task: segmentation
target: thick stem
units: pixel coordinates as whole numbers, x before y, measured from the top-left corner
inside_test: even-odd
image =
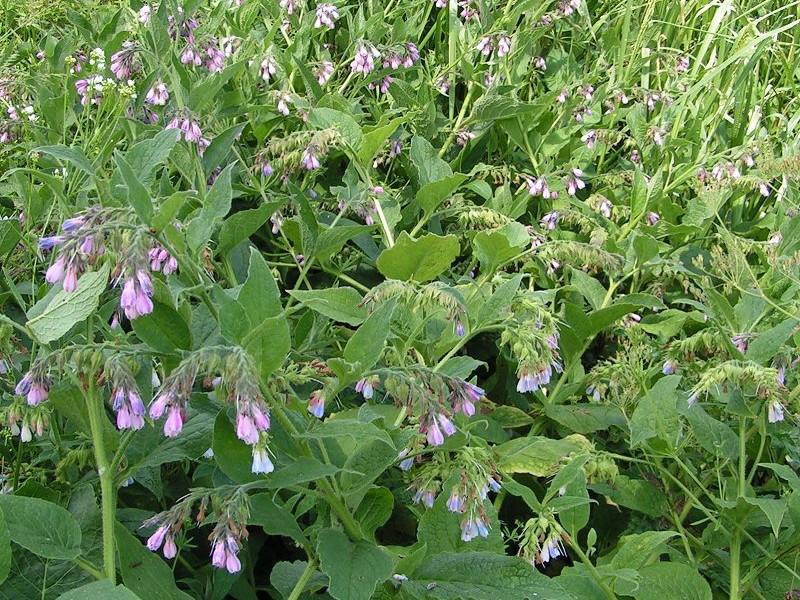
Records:
[[[306,585],[315,571],[317,565],[316,560],[309,560],[306,568],[292,590],[287,600],[297,600],[304,590]]]
[[[90,375],[89,389],[85,391],[96,464],[100,480],[101,492],[102,532],[103,546],[103,568],[106,577],[114,584],[116,579],[114,527],[115,523],[115,508],[116,500],[114,486],[114,473],[109,462],[103,438],[103,421],[104,417],[103,402],[96,389],[94,382]]]

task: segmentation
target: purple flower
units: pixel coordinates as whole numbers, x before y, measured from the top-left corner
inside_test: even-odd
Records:
[[[77,279],[78,271],[77,267],[74,262],[70,262],[66,268],[64,276],[63,286],[64,292],[74,292],[77,288]]]
[[[481,38],[475,48],[480,51],[484,56],[488,56],[492,53],[493,49],[492,37],[487,35]]]
[[[308,412],[315,416],[317,418],[321,418],[324,416],[325,398],[324,393],[320,391],[315,391],[311,393],[308,405]]]
[[[150,417],[155,420],[161,418],[170,404],[175,397],[171,392],[166,392],[159,395],[155,400],[151,406],[149,412]]]
[[[182,429],[183,425],[183,416],[182,411],[179,406],[173,406],[169,408],[168,415],[164,427],[164,435],[168,437],[176,437]],[[152,414],[152,407],[151,409],[151,416]]]
[[[163,549],[163,556],[168,559],[174,558],[177,554],[177,547],[173,536],[170,535],[165,538]]]
[[[305,150],[301,160],[302,165],[308,170],[312,170],[320,167],[320,163],[318,159],[314,153],[312,148],[308,146]]]
[[[149,104],[154,105],[165,105],[169,99],[169,94],[165,84],[158,80],[148,91],[144,100]]]
[[[255,445],[259,440],[259,432],[252,418],[248,415],[238,412],[236,418],[236,429],[237,437],[249,445]]]
[[[55,261],[47,270],[45,277],[46,281],[53,284],[58,283],[64,277],[65,263],[65,259],[62,257],[58,257]]]
[[[540,226],[544,229],[552,231],[556,228],[559,216],[559,214],[556,210],[551,212],[547,213],[541,218]]]
[[[462,321],[458,318],[456,318],[454,324],[455,328],[455,332],[457,336],[462,337],[465,335],[465,330]]]
[[[678,365],[675,361],[670,359],[665,362],[662,369],[663,374],[670,375],[675,373]]]
[[[375,64],[374,59],[380,57],[380,53],[373,46],[368,48],[364,42],[360,42],[356,50],[354,59],[351,63],[351,70],[355,73],[362,73],[366,75],[375,69]]]
[[[784,420],[784,410],[783,406],[780,401],[774,399],[769,402],[768,407],[768,422],[773,423]]]
[[[449,418],[443,414],[440,413],[437,417],[437,419],[441,425],[443,431],[445,435],[449,436],[455,434],[457,430],[455,426]]]
[[[655,225],[660,219],[660,215],[657,213],[653,212],[649,212],[647,216],[648,224],[651,226]]]
[[[465,501],[458,493],[459,492],[454,491],[449,498],[447,504],[447,509],[454,513],[458,513],[462,512],[464,507]]]
[[[334,66],[332,62],[328,61],[322,61],[319,65],[315,73],[319,84],[324,85],[329,80],[332,75],[334,71]]]
[[[431,419],[427,428],[427,439],[428,443],[434,446],[438,446],[444,444],[444,437],[439,427],[438,423],[433,419]]]
[[[334,29],[335,25],[335,21],[339,19],[339,14],[336,7],[333,4],[323,3],[316,6],[316,18],[314,26],[316,28],[320,28],[324,26],[328,27],[330,29]]]
[[[157,551],[161,546],[165,538],[169,528],[165,525],[161,525],[148,539],[146,543],[149,550],[153,551]]]
[[[48,237],[41,237],[38,243],[39,248],[43,250],[47,250],[51,249],[55,246],[60,244],[64,242],[66,238],[63,236],[52,236]]]
[[[510,52],[511,48],[511,39],[506,35],[502,34],[497,37],[497,52],[498,56],[502,57],[506,55]]]
[[[65,220],[61,226],[63,231],[70,233],[75,231],[84,225],[86,218],[84,217],[74,217]]]
[[[277,63],[272,55],[267,55],[262,61],[260,65],[259,71],[259,75],[264,81],[268,82],[277,72]],[[331,72],[332,70],[332,63],[331,65]]]

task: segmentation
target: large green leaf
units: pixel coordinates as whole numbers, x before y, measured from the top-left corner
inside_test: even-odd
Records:
[[[441,554],[429,555],[401,586],[409,590],[413,597],[448,600],[578,600],[558,584],[557,579],[552,579],[540,573],[533,567],[520,558],[510,557],[488,552],[464,552],[456,554]]]
[[[379,306],[364,322],[348,341],[344,350],[344,360],[353,363],[359,362],[364,370],[370,369],[379,359],[383,352],[385,343],[390,334],[390,326],[397,300],[393,298]]]
[[[161,353],[170,353],[180,349],[187,350],[192,347],[192,339],[190,329],[181,315],[171,307],[158,301],[154,301],[152,313],[141,316],[131,321],[131,326],[139,339],[155,350]]]
[[[107,286],[110,265],[106,264],[98,271],[87,273],[78,280],[78,288],[73,292],[66,292],[61,288],[52,299],[42,313],[30,319],[26,325],[39,341],[46,344],[59,339],[71,330],[73,326],[84,321],[88,317],[97,311],[100,296]]]
[[[231,180],[231,173],[234,166],[230,165],[222,171],[215,181],[212,187],[205,196],[204,204],[200,211],[187,225],[187,239],[189,246],[192,250],[197,251],[208,242],[214,230],[231,208],[232,193]]]
[[[379,271],[388,278],[406,281],[410,280],[425,282],[433,279],[444,272],[449,267],[459,254],[460,248],[457,237],[453,235],[441,236],[431,233],[414,240],[405,230],[399,236],[395,245],[382,251],[376,262]]]
[[[117,166],[127,189],[127,201],[134,210],[141,221],[146,225],[150,225],[154,214],[153,205],[148,191],[144,184],[140,181],[136,174],[123,156],[117,155]]]
[[[59,596],[58,600],[141,600],[140,597],[122,585],[115,586],[109,579],[96,581],[72,590]]]
[[[412,140],[410,155],[411,160],[417,171],[420,186],[450,177],[453,173],[449,165],[439,157],[437,152],[429,142],[424,138],[416,135]]]
[[[571,453],[581,449],[581,444],[577,438],[553,439],[540,436],[518,438],[495,447],[496,452],[499,458],[498,466],[506,473],[527,473],[539,477],[546,477],[555,473],[562,460]]]
[[[361,294],[352,287],[338,287],[334,288],[325,288],[317,290],[300,290],[288,292],[303,305],[335,321],[343,322],[355,326],[360,325],[366,319],[367,309],[358,305],[362,300]]]
[[[6,523],[2,511],[0,511],[0,585],[8,576],[10,571],[12,554],[11,549],[11,541]]]
[[[429,555],[441,553],[472,552],[485,551],[500,555],[504,554],[504,545],[501,533],[501,527],[496,510],[490,502],[486,502],[484,506],[489,522],[489,535],[485,538],[479,536],[467,542],[461,540],[461,525],[464,515],[454,513],[448,510],[446,504],[451,490],[446,486],[436,499],[433,507],[425,511],[419,521],[417,536],[418,542],[427,544]]]
[[[369,600],[378,584],[389,578],[392,573],[392,559],[387,553],[375,545],[364,540],[352,543],[343,532],[331,529],[325,529],[318,534],[318,549],[321,571],[329,576],[330,581],[328,592],[337,600]]]
[[[81,552],[81,531],[78,523],[65,508],[38,498],[26,497],[0,494],[0,509],[6,522],[9,538],[15,543],[44,558],[69,560],[78,557]]]
[[[632,447],[640,447],[648,440],[655,438],[662,440],[670,448],[674,446],[680,427],[677,405],[678,397],[677,387],[681,379],[681,375],[669,375],[658,380],[639,402],[631,418],[630,426]]]
[[[193,600],[192,597],[177,588],[171,569],[161,557],[149,550],[120,523],[116,523],[114,530],[119,559],[120,570],[125,586],[144,600]]]
[[[712,600],[712,593],[709,584],[698,572],[695,568],[687,564],[672,562],[660,562],[639,569],[640,577],[638,581],[638,586],[632,593],[636,600]]]

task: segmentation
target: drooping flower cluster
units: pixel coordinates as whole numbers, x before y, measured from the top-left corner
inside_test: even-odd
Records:
[[[353,73],[361,73],[366,76],[375,69],[375,59],[380,58],[381,54],[374,45],[365,41],[360,41],[357,46],[354,58],[350,65]]]
[[[462,379],[445,375],[419,367],[409,367],[404,369],[391,369],[385,380],[386,392],[417,421],[419,434],[423,436],[430,446],[439,446],[443,444],[446,436],[452,436],[458,431],[452,419],[454,415],[460,412],[469,417],[475,414],[475,404],[484,395],[484,390]],[[369,393],[373,393],[376,387],[375,378],[367,378],[361,386],[362,394],[366,385]]]
[[[196,116],[184,110],[175,113],[171,120],[166,124],[165,129],[176,129],[181,133],[184,141],[197,144],[201,156],[204,151],[210,144],[210,140],[204,136]]]
[[[296,171],[310,171],[320,168],[322,164],[320,159],[341,142],[341,135],[336,129],[325,129],[317,131],[300,131],[290,134],[283,138],[274,138],[268,141],[267,146],[257,153],[254,159],[254,169],[265,176],[270,176],[277,172],[284,176]]]
[[[499,33],[499,34],[483,36],[476,45],[476,49],[482,54],[487,57],[491,55],[496,50],[497,56],[502,57],[508,54],[511,49],[511,40],[509,36],[503,33]]]
[[[145,406],[142,400],[129,365],[122,357],[112,357],[105,365],[104,372],[106,380],[111,381],[111,405],[117,416],[116,423],[118,429],[141,429],[144,425]]]
[[[203,373],[210,382],[213,378],[216,397],[224,400],[236,409],[235,428],[236,436],[251,447],[253,459],[252,473],[269,473],[275,469],[269,457],[267,448],[270,423],[269,408],[259,388],[257,373],[248,356],[240,348],[232,348],[224,358],[215,350],[207,351],[201,350],[183,360],[162,383],[149,409],[150,418],[157,420],[166,415],[163,431],[167,437],[176,437],[181,431],[185,420],[188,400],[197,378]],[[218,371],[221,375],[212,377]]]
[[[559,334],[555,320],[538,300],[525,296],[517,297],[512,307],[513,318],[507,324],[501,335],[501,344],[509,348],[512,355],[518,363],[517,372],[518,381],[517,390],[521,393],[536,391],[547,386],[555,372],[562,372],[558,349]]]
[[[524,526],[518,554],[533,566],[540,566],[558,558],[567,556],[564,544],[564,538],[552,515],[527,520]]]
[[[141,63],[138,59],[139,48],[132,41],[124,41],[121,50],[113,54],[111,58],[110,69],[118,79],[127,81],[135,73],[141,69]]]
[[[339,14],[335,5],[327,3],[319,3],[316,8],[316,17],[314,25],[315,28],[320,28],[324,26],[330,29],[335,29],[335,23],[339,18]]]

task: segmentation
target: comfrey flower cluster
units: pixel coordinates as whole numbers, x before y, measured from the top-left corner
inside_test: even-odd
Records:
[[[257,153],[254,159],[254,170],[264,176],[269,177],[277,172],[283,177],[288,177],[289,172],[302,171],[310,171],[318,169],[322,166],[320,158],[326,155],[329,151],[340,143],[341,139],[339,132],[334,129],[326,129],[318,131],[301,131],[290,134],[283,138],[274,138],[267,142],[267,146]]]
[[[511,38],[504,33],[482,36],[475,48],[484,56],[489,57],[495,50],[498,57],[506,56],[511,50]]]
[[[499,492],[501,488],[501,478],[487,448],[467,446],[459,450],[457,456],[453,459],[436,454],[416,468],[408,490],[414,492],[412,499],[414,503],[421,503],[428,508],[432,508],[439,497],[444,493],[446,506],[449,511],[463,516],[461,523],[461,539],[467,543],[476,537],[488,537],[491,526],[491,520],[484,506],[490,492]],[[408,471],[413,464],[412,459],[404,458],[409,454],[407,450],[402,453],[401,469]],[[456,480],[447,490],[443,489],[443,482]]]
[[[197,490],[190,493],[170,509],[157,514],[143,523],[142,527],[156,527],[155,532],[148,538],[146,545],[152,552],[161,549],[165,558],[172,559],[177,555],[176,538],[190,515],[194,504],[199,500],[200,505],[196,519],[197,525],[203,525],[206,520],[206,511],[210,502],[213,509],[215,525],[208,538],[211,546],[210,559],[214,567],[224,569],[233,574],[241,571],[241,562],[238,556],[244,542],[248,537],[248,532],[245,526],[249,513],[245,495],[237,491],[221,497],[214,492],[209,493],[204,490]]]
[[[184,110],[174,113],[172,118],[165,127],[165,129],[174,129],[178,130],[185,141],[196,144],[201,155],[211,142],[208,138],[204,137],[196,116]]]
[[[517,390],[521,393],[536,391],[546,386],[550,381],[554,372],[562,373],[562,367],[559,359],[558,346],[559,333],[554,319],[538,301],[523,296],[517,299],[512,307],[514,317],[501,334],[501,344],[509,348],[518,363],[517,373],[518,381]]]
[[[528,520],[523,527],[522,537],[520,541],[518,554],[533,566],[545,565],[549,562],[558,558],[567,556],[564,544],[565,537],[553,516],[549,515]]]
[[[121,430],[126,429],[141,429],[144,425],[145,406],[142,400],[129,365],[123,358],[113,357],[106,362],[104,370],[105,379],[111,382],[111,405],[117,416],[116,420],[117,428]]]
[[[409,367],[404,369],[391,369],[385,380],[386,392],[418,422],[418,430],[430,446],[441,446],[444,442],[445,436],[451,436],[458,431],[451,418],[460,412],[469,417],[475,414],[475,404],[484,394],[484,390],[475,385],[461,379],[445,375],[419,367]],[[364,378],[356,385],[366,397],[371,396],[379,383],[378,378]]]
[[[210,375],[220,371],[220,376],[213,378],[216,396],[236,408],[235,428],[237,437],[252,447],[252,473],[269,473],[275,470],[267,452],[268,432],[270,425],[269,407],[259,389],[257,372],[244,352],[236,348],[223,358],[215,351],[199,351],[183,360],[161,385],[149,409],[150,418],[157,420],[166,415],[163,431],[167,437],[176,437],[181,431],[185,420],[188,401],[197,377],[203,374],[211,381]]]

